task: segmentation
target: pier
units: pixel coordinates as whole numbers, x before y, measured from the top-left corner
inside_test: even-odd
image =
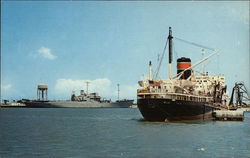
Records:
[[[243,121],[244,119],[244,112],[246,112],[242,109],[239,109],[235,110],[215,110],[213,113],[213,117],[216,119],[214,120],[229,121]]]
[[[26,107],[26,105],[22,103],[13,102],[9,104],[0,104],[0,108],[16,108],[21,107],[19,108]]]

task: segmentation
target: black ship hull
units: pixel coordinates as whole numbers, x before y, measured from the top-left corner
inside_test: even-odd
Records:
[[[174,101],[170,99],[154,99],[151,98],[147,99],[138,99],[137,101],[138,107],[145,120],[150,121],[167,121],[165,122],[171,121],[192,120],[197,120],[201,119],[203,120],[212,118],[212,114],[213,108],[209,106],[206,106],[209,104],[206,102],[196,102],[192,101],[174,100]]]

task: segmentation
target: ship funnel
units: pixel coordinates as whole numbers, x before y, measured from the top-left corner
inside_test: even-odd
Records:
[[[84,90],[80,90],[80,95],[84,95]]]
[[[185,70],[186,69],[191,67],[191,60],[190,58],[180,57],[182,58],[177,59],[177,74],[178,74]],[[191,77],[191,72],[192,70],[190,69],[188,70],[187,70],[183,73],[181,74],[180,79],[187,79],[190,75]]]

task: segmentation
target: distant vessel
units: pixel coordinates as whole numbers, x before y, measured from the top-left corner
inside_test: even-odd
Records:
[[[100,96],[96,93],[92,93],[88,94],[83,91],[85,90],[81,90],[79,96],[77,96],[73,93],[70,100],[52,101],[48,101],[47,98],[47,94],[48,86],[45,84],[40,84],[38,85],[37,94],[38,98],[37,100],[33,100],[23,99],[22,101],[27,107],[38,108],[126,108],[130,107],[133,103],[133,100],[126,100],[128,99],[120,100],[118,99],[117,101],[113,102],[110,100],[102,100]]]
[[[149,64],[149,76],[147,80],[138,81],[141,88],[137,90],[137,101],[138,107],[141,113],[146,120],[151,121],[173,121],[186,120],[205,119],[212,118],[212,113],[216,106],[212,106],[218,104],[222,106],[228,106],[229,98],[226,92],[225,77],[223,76],[210,76],[206,73],[200,73],[200,75],[196,75],[193,69],[194,67],[203,62],[213,55],[219,52],[215,51],[210,55],[192,66],[191,65],[191,59],[183,57],[177,60],[177,75],[173,77],[171,72],[172,70],[172,32],[170,26],[168,40],[165,46],[164,51],[167,47],[167,43],[169,46],[169,78],[165,80],[159,80],[153,79],[152,74],[152,70],[151,61]],[[158,71],[154,74],[158,75]]]

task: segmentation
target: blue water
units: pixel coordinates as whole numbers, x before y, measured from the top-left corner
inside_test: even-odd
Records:
[[[172,157],[195,158],[207,157],[230,158],[230,157],[241,158],[250,157],[250,113],[245,113],[246,118],[243,122],[231,121],[226,122],[220,121],[198,121],[186,123],[174,123],[152,122],[141,121],[142,117],[138,109],[81,109],[51,108],[47,109],[17,108],[0,108],[0,158],[32,158],[36,157],[47,158],[47,157],[60,158],[66,157],[73,158],[152,158]]]

